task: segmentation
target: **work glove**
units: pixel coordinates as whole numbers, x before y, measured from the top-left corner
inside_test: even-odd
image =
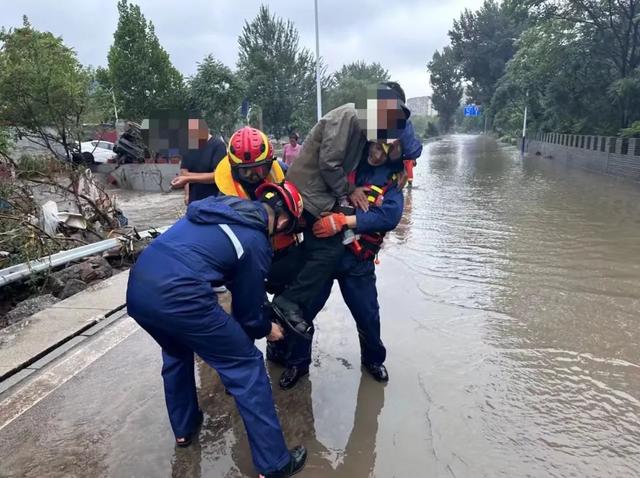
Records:
[[[342,213],[322,213],[322,217],[313,225],[313,232],[316,237],[321,238],[326,238],[334,236],[345,229],[347,225],[347,221],[346,216]]]

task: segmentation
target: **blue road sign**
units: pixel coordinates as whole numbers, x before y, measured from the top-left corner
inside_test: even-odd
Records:
[[[478,106],[474,105],[468,105],[464,107],[464,116],[466,116],[475,117],[480,116],[480,109]]]
[[[241,108],[241,116],[243,117],[247,117],[249,110],[249,102],[247,98],[246,98],[242,101]]]

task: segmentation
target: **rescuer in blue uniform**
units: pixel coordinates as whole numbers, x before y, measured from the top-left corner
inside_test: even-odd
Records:
[[[367,196],[370,206],[367,212],[357,208],[355,215],[347,216],[341,213],[326,214],[314,224],[313,231],[317,237],[329,237],[351,228],[359,237],[357,241],[346,247],[332,280],[327,282],[316,299],[305,312],[305,318],[309,321],[313,320],[329,298],[333,282],[337,279],[344,299],[357,325],[361,349],[361,361],[366,370],[378,381],[385,382],[389,379],[384,363],[387,354],[380,335],[380,320],[376,286],[375,261],[383,240],[384,234],[397,226],[402,215],[404,202],[402,192],[397,183],[397,177],[403,169],[401,141],[395,141],[390,144],[379,142],[370,142],[366,157],[348,179],[354,186],[363,190]],[[293,334],[287,334],[286,339],[288,352],[284,371],[279,383],[284,390],[294,386],[300,378],[307,374],[311,360],[311,341],[305,340]]]
[[[189,446],[204,418],[197,399],[194,370],[194,352],[217,371],[225,387],[234,398],[245,425],[256,469],[267,478],[291,476],[303,467],[306,459],[306,450],[300,446],[288,451],[276,413],[262,355],[253,343],[254,339],[280,340],[283,335],[281,328],[263,315],[264,281],[271,265],[272,249],[268,236],[293,229],[302,212],[302,202],[295,186],[286,183],[265,185],[256,193],[260,201],[250,201],[234,197],[210,197],[190,204],[185,217],[156,239],[147,247],[131,270],[127,293],[128,312],[156,341],[162,348],[165,396],[170,421],[178,446]],[[211,287],[226,285],[232,296],[232,314],[228,314],[221,308]]]

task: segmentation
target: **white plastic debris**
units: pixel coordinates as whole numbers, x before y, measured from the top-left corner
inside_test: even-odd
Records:
[[[60,221],[58,208],[57,204],[53,201],[48,201],[41,207],[40,222],[41,227],[49,236],[55,235],[58,225]]]
[[[60,222],[63,222],[66,226],[77,229],[86,230],[87,228],[87,222],[85,218],[81,214],[68,212],[59,212],[58,215]]]

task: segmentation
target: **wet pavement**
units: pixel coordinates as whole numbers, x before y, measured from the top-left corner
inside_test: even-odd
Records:
[[[317,321],[313,366],[308,380],[289,392],[273,391],[289,444],[305,443],[311,454],[302,477],[639,477],[640,452],[640,186],[575,170],[541,158],[521,159],[515,150],[481,137],[455,136],[427,146],[418,166],[413,190],[406,191],[406,213],[399,228],[388,237],[378,270],[378,284],[391,381],[383,387],[361,373],[355,325],[336,291]],[[226,396],[214,371],[198,364],[199,395],[206,418],[198,443],[186,450],[174,448],[162,396],[159,349],[142,331],[137,330],[0,430],[0,477],[44,476],[237,477],[254,476],[245,434],[231,398]],[[276,380],[281,368],[269,366],[269,371]]]

